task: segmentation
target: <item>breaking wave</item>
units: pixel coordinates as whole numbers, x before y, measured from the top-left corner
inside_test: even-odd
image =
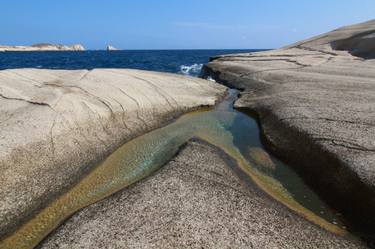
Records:
[[[194,64],[192,65],[182,65],[181,64],[179,73],[186,75],[193,76],[198,76],[200,73],[203,66],[203,64]]]

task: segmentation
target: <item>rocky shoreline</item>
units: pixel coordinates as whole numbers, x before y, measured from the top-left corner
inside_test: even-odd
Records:
[[[203,77],[210,77],[228,86],[243,90],[241,97],[234,105],[238,108],[256,115],[262,128],[264,140],[270,150],[290,164],[332,204],[350,218],[352,222],[366,234],[368,240],[374,241],[375,228],[375,115],[375,71],[374,48],[375,20],[361,24],[345,27],[281,49],[257,53],[228,55],[215,57],[203,69]]]
[[[0,237],[4,237],[65,191],[122,144],[137,136],[164,125],[178,115],[205,106],[212,106],[227,92],[225,87],[205,80],[177,75],[162,73],[120,69],[65,70],[17,69],[0,71],[0,136],[4,142],[0,144],[0,168],[2,172],[0,179]]]
[[[154,129],[161,127],[183,113],[216,104],[227,93],[227,88],[212,81],[172,74],[122,69],[67,70],[16,69],[0,71],[0,136],[4,142],[0,144],[0,238],[0,247],[18,242],[10,234],[81,180],[101,162],[123,144]],[[354,231],[359,232],[373,247],[375,229],[375,98],[374,21],[343,28],[278,50],[255,53],[218,56],[203,68],[202,77],[211,77],[222,84],[242,90],[240,98],[235,104],[236,108],[257,117],[268,149],[295,168],[329,203],[351,220]],[[220,149],[200,140],[190,140],[177,156],[151,176],[99,202],[81,210],[59,227],[40,244],[38,248],[75,248],[112,247],[148,248],[155,246],[165,248],[233,248],[366,248],[360,240],[350,234],[341,236],[329,232],[311,223],[259,190],[239,168],[236,161]],[[47,47],[63,50],[68,48],[47,44],[39,44],[30,48],[45,51]],[[138,157],[135,161],[148,160],[128,150]],[[148,143],[153,151],[153,143]]]

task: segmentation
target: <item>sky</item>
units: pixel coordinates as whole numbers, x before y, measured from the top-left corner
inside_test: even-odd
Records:
[[[236,49],[277,48],[342,26],[361,22],[375,18],[375,0],[257,0],[114,0],[1,0],[0,31],[0,45],[29,45],[37,43],[82,44],[88,49],[104,49],[108,43],[120,49]]]

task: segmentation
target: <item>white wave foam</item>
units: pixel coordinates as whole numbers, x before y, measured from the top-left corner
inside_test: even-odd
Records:
[[[210,76],[209,77],[208,75],[207,80],[214,82],[215,82],[217,81]]]
[[[180,73],[186,75],[194,76],[198,76],[201,71],[203,64],[194,64],[192,65],[181,65],[180,68]]]

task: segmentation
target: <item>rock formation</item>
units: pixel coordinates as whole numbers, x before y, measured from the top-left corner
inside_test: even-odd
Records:
[[[70,48],[75,51],[83,51],[86,49],[80,44],[73,44],[75,45],[71,45]]]
[[[209,81],[176,75],[135,70],[115,69],[76,70],[72,71],[60,70],[16,69],[0,71],[0,168],[1,172],[0,179],[0,238],[13,230],[56,197],[67,189],[123,143],[150,130],[161,126],[181,113],[204,106],[212,106],[226,92],[225,87]]]
[[[178,156],[155,174],[140,182],[100,202],[93,205],[78,213],[55,231],[41,244],[40,249],[55,248],[166,248],[275,248],[335,248],[339,249],[350,248],[366,248],[359,241],[331,234],[292,213],[282,205],[259,193],[253,188],[239,179],[237,175],[232,169],[236,167],[229,158],[223,157],[222,151],[200,142],[191,142],[180,152]]]
[[[114,51],[119,50],[114,47],[110,45],[107,46],[107,51]]]
[[[0,45],[0,52],[11,51],[83,51],[85,50],[83,46],[79,44],[75,44],[70,46],[58,44],[40,43],[39,44],[35,44],[30,46],[6,46]]]
[[[333,204],[347,215],[373,237],[375,220],[375,60],[371,60],[374,56],[375,19],[368,22],[339,29],[280,49],[257,53],[238,54],[215,57],[204,69],[204,75],[213,77],[219,82],[244,90],[235,106],[256,115],[259,119],[267,146],[281,158],[291,163],[306,180],[323,194]]]

